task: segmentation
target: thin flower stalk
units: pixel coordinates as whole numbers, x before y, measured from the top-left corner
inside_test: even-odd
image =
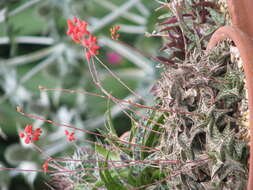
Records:
[[[109,151],[118,151],[127,150],[133,152],[155,152],[152,150],[142,150],[131,148],[124,147],[120,147],[120,148],[116,146],[112,146],[107,144],[102,144],[94,141],[81,139],[78,139],[79,142],[83,142],[96,145],[101,146],[105,149]]]
[[[114,100],[121,101],[113,96],[103,88],[99,79],[99,77],[97,73],[96,67],[93,58],[92,60],[92,67],[89,65],[90,72],[92,76],[93,79],[94,77],[94,82],[105,95],[114,101]],[[162,109],[149,106],[138,104],[134,104],[139,106],[139,108],[144,108],[159,111],[164,112],[168,112],[173,113],[194,115],[198,116],[202,116],[202,115],[192,112],[183,111],[179,110],[174,110]],[[101,64],[103,64],[102,62],[101,60]],[[130,101],[129,104],[131,103]]]
[[[117,169],[122,168],[135,166],[137,164],[133,163],[135,164],[130,164],[116,165],[100,168],[81,168],[73,170],[66,169],[60,170],[47,170],[47,173],[74,173],[84,171],[104,170],[111,169]],[[22,169],[14,168],[0,167],[0,170],[11,170],[19,172],[39,172],[44,173],[44,169]],[[205,160],[199,162],[202,163],[202,164],[197,164],[196,167],[198,167],[203,164],[207,162],[206,158]],[[182,172],[184,170],[178,170]],[[146,163],[141,163],[142,164],[146,164]],[[147,163],[148,164],[150,164],[151,163]]]
[[[159,151],[159,149],[149,147],[141,145],[128,142],[118,139],[114,139],[109,136],[107,136],[97,133],[82,129],[75,127],[71,125],[63,124],[47,119],[31,114],[27,114],[23,112],[20,112],[23,116],[31,118],[38,120],[44,121],[45,122],[56,126],[68,128],[74,130],[93,135],[100,137],[106,138],[111,140],[114,141],[133,146],[154,151]]]
[[[112,97],[111,99],[117,104],[121,107],[122,107],[122,112],[127,116],[133,121],[136,123],[138,123],[137,127],[140,127],[153,132],[158,134],[162,134],[163,133],[158,131],[148,128],[150,127],[145,126],[141,123],[137,122],[129,113],[124,110],[124,105],[122,105],[121,101],[117,101],[118,99],[113,96],[105,89],[103,87],[101,84],[101,83],[96,67],[94,60],[93,58],[91,61],[92,64],[88,64],[89,70],[94,82],[98,87],[106,96],[111,97]]]
[[[161,125],[163,124],[158,123],[155,121],[150,119],[150,118],[143,116],[136,111],[122,104],[122,103],[126,103],[134,106],[139,108],[143,108],[144,105],[143,105],[126,100],[122,100],[112,96],[113,95],[106,95],[106,96],[98,94],[85,91],[78,91],[66,89],[49,89],[44,87],[40,87],[39,86],[40,90],[49,91],[59,91],[66,92],[77,93],[81,94],[97,96],[98,97],[105,98],[113,100],[116,104],[120,105],[121,108],[122,106],[122,110],[127,109],[134,113],[135,113],[136,116],[140,116],[143,119],[161,127],[162,128],[166,128],[166,126]],[[147,130],[151,131],[155,133],[162,134],[162,132],[159,132],[151,129],[147,127],[142,125],[143,124],[139,124],[138,126],[146,129]],[[130,114],[124,111],[123,111],[126,115],[134,121],[137,121]],[[147,108],[152,108],[156,110],[156,111],[160,111],[160,109],[158,108],[153,107],[145,106]]]
[[[154,110],[160,112],[172,113],[186,115],[190,115],[197,116],[201,117],[203,115],[197,113],[184,111],[180,110],[173,110],[161,108],[158,108],[141,104],[132,102],[133,101],[126,100],[122,100],[112,96],[96,94],[96,93],[84,91],[75,90],[67,89],[51,89],[44,87],[39,86],[40,90],[45,91],[58,91],[70,93],[77,93],[86,95],[90,95],[95,96],[112,100],[128,104],[133,106],[136,107],[144,109]]]

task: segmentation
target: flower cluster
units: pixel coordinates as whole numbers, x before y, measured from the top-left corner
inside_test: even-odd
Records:
[[[72,141],[76,140],[74,136],[74,132],[71,132],[71,133],[67,130],[65,130],[65,134],[67,137],[68,141]]]
[[[24,142],[27,144],[31,143],[33,141],[38,141],[39,139],[39,135],[40,137],[42,132],[41,128],[37,128],[34,130],[33,131],[33,126],[31,125],[26,125],[25,130],[24,128],[24,132],[20,132],[19,134],[20,138],[25,138]]]
[[[72,40],[77,43],[81,44],[82,46],[86,48],[86,52],[85,52],[87,60],[89,61],[91,57],[98,54],[98,49],[101,48],[97,45],[97,41],[96,37],[91,34],[90,33],[87,29],[87,22],[79,20],[75,16],[73,20],[68,19],[67,21],[68,27],[67,35],[71,36]]]
[[[119,40],[117,39],[121,36],[117,33],[120,29],[120,26],[115,26],[110,29],[111,34],[111,38],[114,40]]]
[[[90,57],[94,55],[97,55],[98,53],[98,49],[101,47],[97,46],[97,41],[96,37],[92,36],[94,35],[89,35],[88,39],[84,38],[82,42],[82,45],[87,48],[86,55],[86,57],[89,61],[90,59]]]

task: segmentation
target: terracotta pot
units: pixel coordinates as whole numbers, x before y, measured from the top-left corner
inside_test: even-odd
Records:
[[[248,92],[249,113],[250,135],[251,133],[250,142],[251,146],[250,147],[250,156],[249,163],[250,161],[249,171],[248,186],[247,190],[253,190],[253,130],[253,14],[251,13],[253,10],[253,0],[227,0],[230,15],[232,19],[232,26],[225,26],[220,28],[213,34],[209,43],[207,49],[211,49],[219,42],[225,39],[232,39],[239,50],[241,58],[242,58],[244,71],[246,76],[246,84]]]

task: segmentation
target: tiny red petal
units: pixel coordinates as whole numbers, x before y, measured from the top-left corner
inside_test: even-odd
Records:
[[[78,38],[77,34],[73,34],[72,39],[74,42],[79,43],[80,43],[79,36]]]
[[[32,139],[32,141],[39,141],[39,137],[38,136],[34,136]]]
[[[79,21],[78,20],[76,16],[74,16],[73,21],[75,24]]]
[[[69,136],[68,139],[70,141],[74,141],[75,139],[75,137],[71,136]]]
[[[48,172],[48,160],[47,162],[46,160],[42,166],[43,170],[45,173]]]
[[[72,33],[73,32],[69,29],[66,33],[67,35],[71,35]]]
[[[70,141],[74,141],[75,140],[74,133],[74,132],[69,133],[67,130],[65,132],[65,133],[67,137],[67,140]],[[66,132],[67,131],[67,134]]]
[[[71,142],[72,141],[74,141],[75,140],[74,133],[73,131],[70,135]]]
[[[33,134],[35,136],[40,136],[42,132],[41,128],[36,128]]]
[[[27,125],[25,128],[25,133],[28,134],[32,134],[33,130],[32,128],[34,127],[31,125]]]
[[[20,132],[19,135],[20,138],[24,138],[25,136],[26,135],[22,132]]]
[[[31,142],[31,138],[30,137],[26,137],[24,142],[27,144],[29,144]]]
[[[74,26],[73,22],[69,19],[67,21],[68,27],[71,31],[74,27]]]

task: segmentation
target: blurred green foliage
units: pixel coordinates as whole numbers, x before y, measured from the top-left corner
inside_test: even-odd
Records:
[[[152,55],[157,52],[160,45],[160,40],[143,36],[146,31],[152,32],[157,13],[153,11],[157,5],[155,1],[141,0],[57,0],[2,0],[0,4],[0,127],[4,135],[0,136],[0,150],[0,160],[5,166],[14,167],[28,166],[40,168],[44,157],[29,146],[19,145],[18,130],[22,130],[26,124],[32,124],[38,127],[43,127],[44,137],[37,145],[44,148],[49,155],[65,155],[72,154],[73,148],[65,140],[63,129],[47,125],[41,122],[26,118],[16,112],[16,106],[22,106],[25,112],[36,114],[61,123],[70,123],[80,128],[92,130],[103,127],[105,118],[104,114],[107,109],[107,101],[100,98],[78,94],[67,94],[59,92],[48,93],[39,91],[38,86],[41,85],[48,88],[63,88],[90,91],[100,93],[91,80],[85,61],[82,48],[74,44],[66,35],[66,20],[75,16],[89,22],[89,29],[97,36],[102,47],[99,58],[112,70],[132,89],[144,97],[152,102],[152,97],[148,91],[157,77],[154,63],[146,57],[135,50],[123,45],[126,43]],[[30,188],[41,189],[41,180],[34,181],[36,176],[25,176],[25,182],[18,173],[0,171],[0,180],[4,175],[7,180],[0,181],[0,189],[3,190],[8,187],[12,190],[16,189],[13,179],[18,180],[19,185],[18,189],[27,189],[26,182]],[[116,81],[110,74],[97,63],[99,71],[104,87],[115,96],[122,99],[131,96],[130,92]],[[112,113],[112,119],[117,121],[118,131],[123,132],[131,126],[127,117],[123,116],[117,105],[112,105],[112,110],[117,110]],[[124,43],[110,41],[109,28],[115,25],[121,25],[120,38]],[[111,64],[107,56],[107,52],[115,52],[124,58],[117,64]],[[89,138],[84,134],[79,134],[81,138]],[[87,146],[81,143],[82,146]]]

